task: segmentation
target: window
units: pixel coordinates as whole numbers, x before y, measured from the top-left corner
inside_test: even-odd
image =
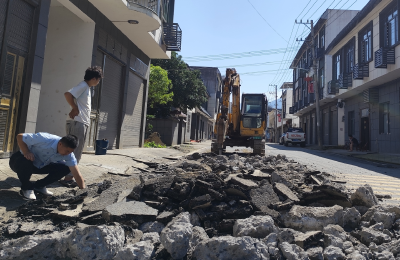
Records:
[[[320,88],[323,88],[325,84],[324,72],[324,68],[320,68],[322,69],[319,69],[319,84]]]
[[[363,64],[372,61],[373,54],[372,53],[373,48],[372,45],[372,31],[373,25],[372,20],[368,25],[361,30],[358,35],[359,57],[359,63]]]
[[[384,47],[391,47],[399,43],[399,34],[398,29],[399,31],[398,16],[398,8],[397,1],[393,1],[393,3],[384,10],[380,15],[380,26],[381,34],[384,38],[381,38],[381,46]]]
[[[351,40],[345,47],[344,49],[345,55],[344,73],[347,74],[353,73],[352,72],[354,64],[354,40]]]
[[[389,110],[389,102],[385,102],[387,103],[381,103],[379,106],[379,119],[380,123],[379,132],[381,134],[388,134],[390,133],[390,129]]]
[[[354,111],[349,111],[348,114],[348,135],[355,135],[355,122]]]
[[[319,33],[319,48],[325,48],[325,30],[323,27]]]
[[[334,56],[334,68],[333,66],[334,71],[333,78],[335,79],[339,79],[339,77],[341,73],[341,54],[339,53]]]

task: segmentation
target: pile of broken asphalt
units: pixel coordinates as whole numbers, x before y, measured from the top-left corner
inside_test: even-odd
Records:
[[[42,197],[24,204],[18,210],[18,217],[2,223],[0,227],[0,259],[7,259],[231,259],[400,259],[400,206],[381,206],[369,185],[362,186],[352,193],[327,173],[312,171],[282,155],[265,157],[251,156],[203,154],[196,153],[169,163],[146,162],[151,169],[114,182],[108,180],[98,184],[94,184],[83,190],[74,190],[62,196]]]

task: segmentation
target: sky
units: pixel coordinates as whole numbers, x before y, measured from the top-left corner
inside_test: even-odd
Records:
[[[302,24],[296,24],[294,20],[305,22],[310,19],[316,22],[326,9],[361,10],[369,1],[367,0],[243,0],[176,0],[175,7],[174,22],[179,24],[182,30],[182,48],[180,54],[185,62],[192,66],[218,67],[223,76],[227,67],[235,67],[241,78],[241,93],[267,93],[269,101],[275,100],[275,86],[269,85],[277,85],[279,99],[282,92],[280,88],[283,82],[292,81],[292,70],[288,69],[290,64],[302,43],[296,39],[305,38],[311,30]]]

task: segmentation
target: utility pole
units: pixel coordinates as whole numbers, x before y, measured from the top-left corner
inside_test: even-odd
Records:
[[[312,68],[313,68],[314,89],[314,90],[316,102],[316,113],[317,129],[317,133],[318,149],[322,149],[321,127],[320,107],[319,98],[319,87],[318,83],[317,64],[317,59],[316,54],[315,43],[314,34],[315,36],[313,20],[305,22],[304,24],[301,19],[299,23],[306,25],[308,28],[307,24],[311,24],[311,48],[312,52],[313,62]],[[297,23],[297,19],[295,22]]]
[[[277,85],[274,85],[270,84],[270,86],[275,86],[275,116],[274,131],[274,138],[275,142],[278,142],[277,135],[277,112],[278,114],[277,107]],[[272,94],[271,92],[270,94]]]

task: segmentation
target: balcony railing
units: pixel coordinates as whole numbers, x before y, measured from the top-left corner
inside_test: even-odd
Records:
[[[306,96],[303,100],[303,108],[308,106],[309,105],[309,101],[308,97],[310,96]]]
[[[328,94],[333,95],[334,95],[338,92],[339,88],[339,85],[338,80],[332,80],[328,82]]]
[[[353,79],[363,79],[365,77],[369,77],[369,63],[357,63],[353,68]]]
[[[351,73],[341,74],[339,77],[338,81],[339,89],[347,89],[347,88],[352,86],[352,82],[353,78],[352,77],[352,73],[350,72]],[[338,90],[335,91],[338,93]]]
[[[181,50],[182,32],[181,28],[180,28],[178,23],[164,23],[163,30],[164,39],[164,43],[166,46],[166,50],[169,51],[179,51]]]
[[[315,94],[313,93],[309,93],[308,96],[307,100],[309,104],[313,104],[315,101]]]
[[[163,1],[159,0],[128,0],[128,2],[139,5],[143,7],[147,8],[151,10],[159,16],[160,16],[160,12],[161,2]]]
[[[375,54],[375,68],[387,68],[387,65],[390,64],[395,64],[395,48],[393,47],[387,48],[389,47],[382,47],[376,51]]]

